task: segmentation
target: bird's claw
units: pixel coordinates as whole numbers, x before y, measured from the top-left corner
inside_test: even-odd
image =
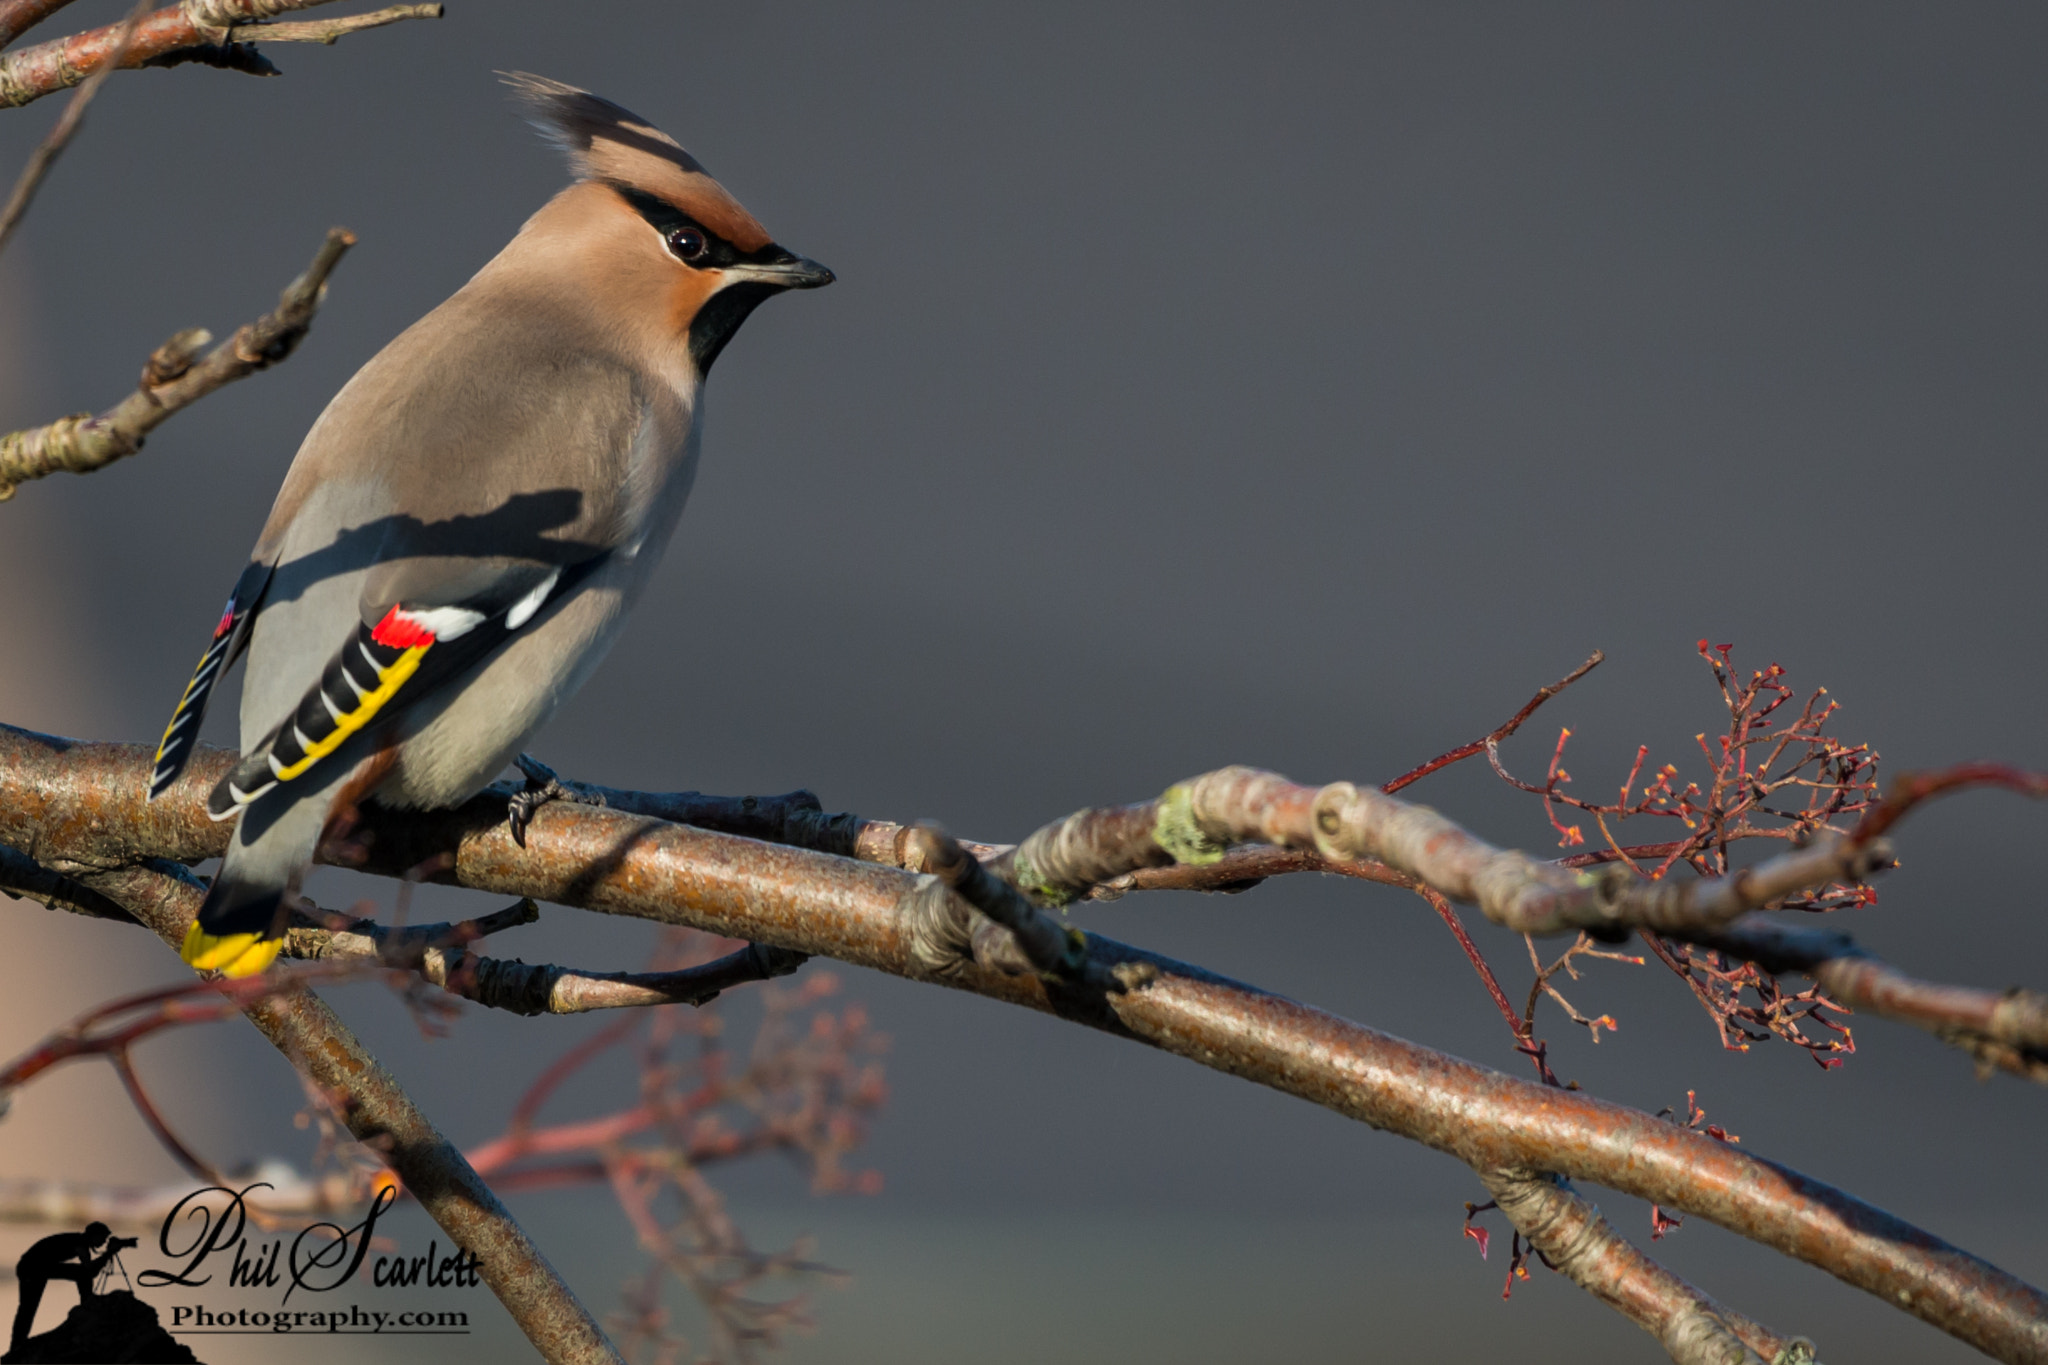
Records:
[[[586,805],[603,805],[602,798],[582,794],[563,784],[553,770],[533,757],[522,753],[514,762],[525,778],[525,788],[509,797],[506,820],[508,832],[518,847],[526,848],[526,833],[535,813],[543,806],[557,800]]]

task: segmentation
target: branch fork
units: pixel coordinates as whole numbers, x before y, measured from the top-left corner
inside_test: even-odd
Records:
[[[0,502],[13,498],[16,485],[60,471],[86,474],[140,450],[148,433],[176,412],[220,388],[285,359],[306,334],[324,297],[328,275],[357,238],[345,228],[331,229],[307,270],[286,287],[275,310],[240,328],[227,341],[202,354],[211,337],[203,328],[181,331],[151,353],[137,390],[101,415],[77,414],[43,426],[0,436]]]

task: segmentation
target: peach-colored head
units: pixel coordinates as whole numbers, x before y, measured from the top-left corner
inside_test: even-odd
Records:
[[[783,290],[817,287],[832,282],[832,272],[777,245],[759,222],[674,139],[618,104],[565,84],[521,72],[504,76],[541,131],[566,154],[579,181],[530,224],[581,243],[586,293],[620,324],[631,318],[670,336],[684,335],[699,375],[706,371],[732,333],[761,300]]]

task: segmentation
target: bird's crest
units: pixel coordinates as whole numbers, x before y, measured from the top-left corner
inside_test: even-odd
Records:
[[[525,72],[499,73],[525,107],[536,126],[567,155],[578,179],[596,180],[657,195],[743,251],[755,250],[772,240],[764,229],[679,143],[631,111],[581,89]]]

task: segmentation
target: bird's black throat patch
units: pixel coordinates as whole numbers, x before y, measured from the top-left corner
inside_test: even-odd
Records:
[[[707,376],[712,365],[727,343],[754,309],[767,298],[780,291],[773,286],[755,281],[743,281],[725,287],[714,294],[701,306],[691,322],[688,332],[689,352],[700,376]]]
[[[688,329],[688,349],[700,376],[708,375],[710,368],[740,326],[761,302],[782,289],[764,281],[742,280],[717,291],[699,308]],[[706,249],[702,258],[688,262],[689,268],[716,270],[743,264],[780,265],[795,259],[788,251],[772,242],[754,251],[744,253],[663,198],[626,184],[607,182],[647,222],[664,236],[680,227],[692,227],[705,236]]]

